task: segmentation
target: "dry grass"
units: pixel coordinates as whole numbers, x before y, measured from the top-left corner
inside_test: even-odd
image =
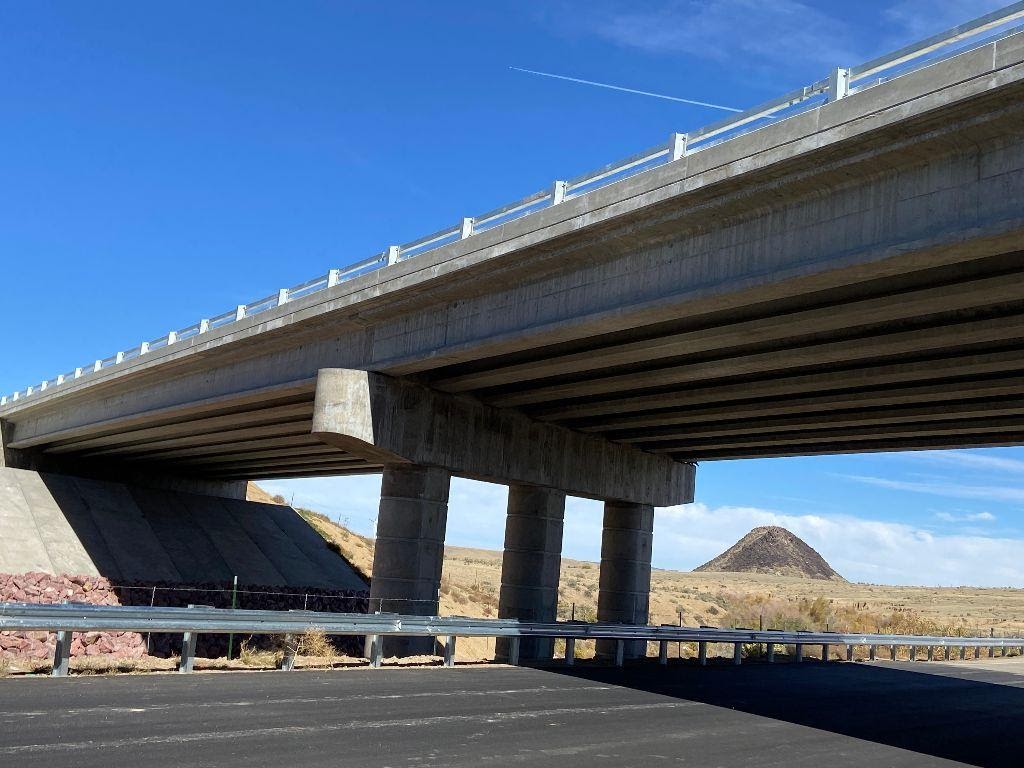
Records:
[[[108,656],[84,656],[72,660],[71,669],[79,674],[86,675],[99,675],[117,673],[127,673],[139,671],[144,667],[135,659],[112,658]]]
[[[240,643],[238,660],[246,667],[265,668],[277,668],[280,664],[284,654],[284,648],[262,649],[255,647],[251,638]]]
[[[313,627],[306,631],[298,638],[296,650],[297,654],[305,657],[318,659],[327,667],[332,667],[336,657],[336,651],[330,639],[322,629]]]

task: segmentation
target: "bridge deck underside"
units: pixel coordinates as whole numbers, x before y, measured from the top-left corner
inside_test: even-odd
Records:
[[[232,480],[368,473],[380,470],[380,466],[317,440],[311,433],[315,380],[310,380],[222,401],[169,410],[163,413],[101,425],[47,445],[43,451],[45,456],[97,465],[125,465],[140,469],[155,468],[161,472],[219,480]]]
[[[629,334],[609,335],[420,373],[430,385],[446,391],[471,394],[497,406],[519,408],[534,417],[681,459],[694,460],[1015,444],[1021,442],[1024,415],[1024,252],[1017,251],[948,267],[907,273],[901,277],[847,285],[839,290],[748,308],[741,316],[688,318]]]

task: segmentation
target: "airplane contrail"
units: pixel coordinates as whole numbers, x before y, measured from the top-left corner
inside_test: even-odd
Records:
[[[726,106],[700,101],[634,89],[572,77],[511,66],[509,68],[516,71],[557,79],[630,93],[648,96],[694,105],[707,107],[732,112],[741,112],[742,110]]]

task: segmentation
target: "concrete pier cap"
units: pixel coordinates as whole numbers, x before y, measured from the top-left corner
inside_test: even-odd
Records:
[[[378,373],[348,369],[320,369],[317,377],[312,432],[321,440],[357,456],[387,465],[410,464],[442,468],[454,475],[493,482],[533,485],[591,499],[663,506],[692,502],[696,466],[533,419],[513,410],[491,407],[471,398],[439,392],[416,383]]]

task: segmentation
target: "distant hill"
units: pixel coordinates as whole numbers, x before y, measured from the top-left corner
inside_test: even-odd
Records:
[[[767,574],[828,580],[845,581],[822,557],[819,553],[794,534],[784,528],[776,526],[764,526],[753,529],[734,545],[714,559],[694,570],[705,571]]]

